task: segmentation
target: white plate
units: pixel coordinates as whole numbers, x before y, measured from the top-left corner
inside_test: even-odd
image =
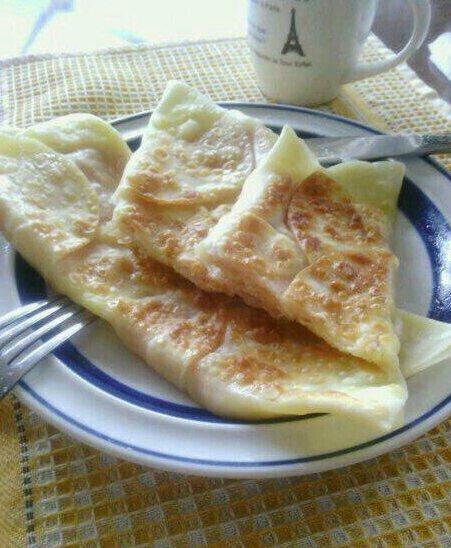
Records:
[[[186,473],[228,477],[272,477],[311,473],[355,463],[394,449],[418,437],[449,415],[451,408],[451,377],[445,370],[449,363],[442,363],[408,380],[409,395],[404,426],[381,437],[373,437],[366,429],[329,415],[251,423],[220,419],[201,409],[154,373],[151,369],[125,349],[107,326],[100,322],[63,347],[27,375],[16,388],[16,394],[22,401],[60,429],[80,440],[117,456],[143,464]],[[407,175],[399,203],[400,212],[395,241],[396,251],[401,260],[400,285],[398,289],[398,304],[405,309],[451,322],[451,228],[451,186],[449,176],[437,165],[426,159],[410,159],[406,161]],[[304,135],[362,135],[374,133],[372,129],[351,121],[319,112],[286,106],[236,103],[233,106],[277,129],[287,123]],[[0,248],[1,313],[45,293],[43,281],[4,243]],[[138,115],[113,124],[136,147],[136,136],[140,135],[148,120],[148,115]]]

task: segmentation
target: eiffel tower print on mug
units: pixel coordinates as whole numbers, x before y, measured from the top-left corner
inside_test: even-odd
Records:
[[[375,75],[394,67],[408,58],[418,49],[425,39],[430,21],[430,0],[405,0],[411,5],[414,21],[412,34],[406,45],[400,52],[385,60],[367,64],[359,63],[359,57],[365,41],[369,34],[377,10],[378,0],[248,0],[247,29],[248,42],[259,85],[265,95],[276,101],[309,106],[328,102],[338,94],[342,84]]]
[[[291,8],[291,13],[290,28],[287,39],[282,49],[281,54],[283,55],[289,52],[293,51],[297,53],[302,57],[304,57],[303,49],[299,42],[298,33],[297,35],[295,16],[296,12],[295,8]]]

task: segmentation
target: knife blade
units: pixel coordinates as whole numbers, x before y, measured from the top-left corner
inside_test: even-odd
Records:
[[[408,155],[414,155],[418,156],[427,154],[443,152],[451,152],[451,133],[432,135],[379,135],[360,137],[326,137],[310,138],[305,140],[310,149],[315,153],[321,163],[329,164],[351,159],[358,159],[365,160]]]

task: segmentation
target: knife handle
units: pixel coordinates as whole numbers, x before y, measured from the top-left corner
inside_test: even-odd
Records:
[[[423,154],[428,154],[444,152],[451,152],[451,133],[444,134],[430,134],[422,135],[421,138],[420,149]]]

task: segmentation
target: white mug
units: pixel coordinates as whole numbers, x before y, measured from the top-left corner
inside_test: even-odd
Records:
[[[248,0],[247,37],[259,84],[264,94],[277,101],[305,105],[315,105],[329,101],[336,96],[342,84],[368,77],[390,69],[407,59],[423,43],[428,31],[430,20],[430,0],[407,0],[412,7],[414,23],[411,37],[403,49],[386,60],[365,64],[359,63],[358,58],[373,23],[377,8],[378,0]]]

